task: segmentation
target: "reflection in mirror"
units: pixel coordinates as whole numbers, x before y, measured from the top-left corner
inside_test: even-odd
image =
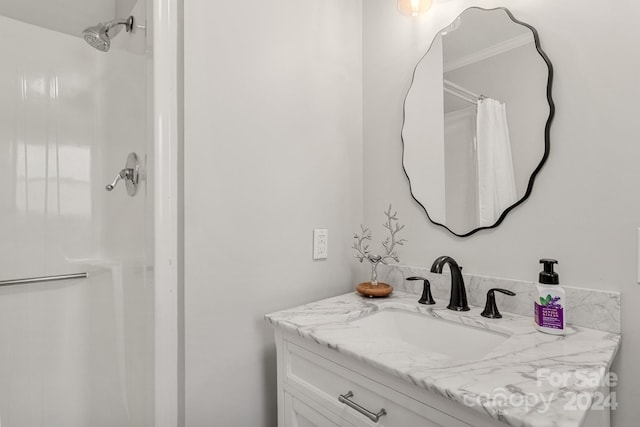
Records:
[[[429,50],[416,66],[411,86],[405,100],[402,136],[404,147],[403,164],[410,183],[412,195],[424,208],[430,220],[459,236],[467,236],[481,229],[497,226],[511,209],[524,201],[531,191],[534,179],[547,157],[549,142],[549,129],[554,110],[551,94],[552,65],[540,48],[537,32],[530,26],[516,20],[506,8],[487,10],[475,7],[466,10],[436,36]]]

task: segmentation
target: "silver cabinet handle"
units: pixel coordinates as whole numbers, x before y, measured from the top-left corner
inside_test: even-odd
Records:
[[[361,413],[374,422],[378,422],[381,417],[387,414],[385,409],[383,408],[377,413],[372,412],[349,399],[354,396],[351,390],[345,394],[338,397],[339,402],[343,403]]]

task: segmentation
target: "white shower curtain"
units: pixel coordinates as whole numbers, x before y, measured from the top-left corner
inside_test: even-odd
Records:
[[[479,226],[489,226],[493,225],[505,209],[516,202],[516,188],[506,111],[506,106],[497,100],[489,98],[482,98],[478,103],[476,145],[477,143]]]

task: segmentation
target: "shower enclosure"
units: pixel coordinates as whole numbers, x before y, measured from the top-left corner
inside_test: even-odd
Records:
[[[154,106],[150,27],[153,15],[152,0],[78,0],[73,10],[49,10],[54,2],[41,1],[37,8],[27,6],[20,0],[6,0],[0,6],[0,218],[0,281],[15,280],[14,284],[0,286],[0,426],[5,427],[71,427],[154,426],[156,323],[154,319],[156,301],[154,212],[157,207],[154,184]],[[99,51],[86,44],[81,32],[89,26],[131,16],[135,19],[131,31],[111,34],[109,52]],[[125,166],[128,154],[135,151],[140,161],[140,182],[135,197],[128,194],[122,181],[110,193],[104,189]],[[86,272],[88,277],[52,281],[47,278]],[[20,283],[22,278],[44,277],[43,281]]]

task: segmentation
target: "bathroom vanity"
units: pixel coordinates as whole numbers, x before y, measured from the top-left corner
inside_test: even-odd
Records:
[[[536,332],[529,317],[503,313],[503,319],[487,319],[480,316],[480,309],[476,307],[467,312],[456,312],[446,309],[443,302],[430,306],[418,304],[416,295],[397,292],[384,299],[368,299],[352,293],[269,314],[265,317],[275,328],[278,370],[278,427],[301,426],[380,426],[393,427],[440,426],[609,426],[609,413],[605,398],[609,395],[607,383],[608,370],[619,344],[620,335],[572,326],[564,338]]]

